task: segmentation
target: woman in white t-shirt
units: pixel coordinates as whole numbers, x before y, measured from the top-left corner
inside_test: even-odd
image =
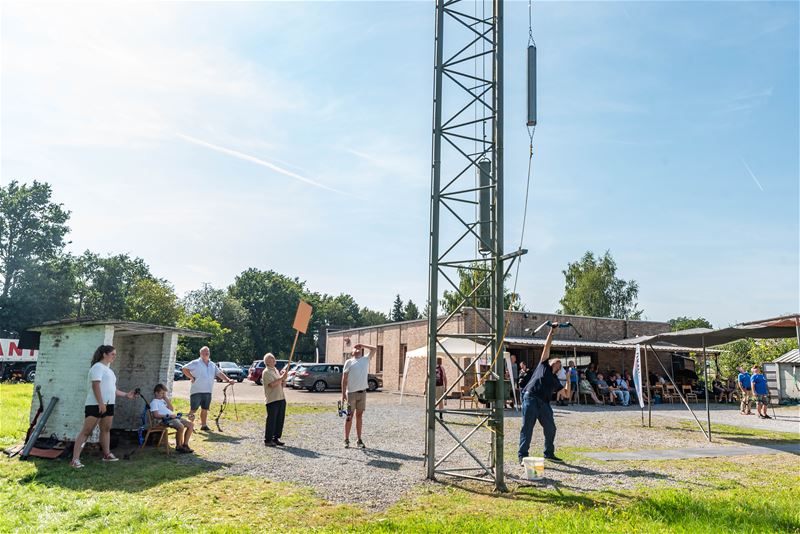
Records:
[[[100,345],[94,353],[88,377],[90,386],[85,403],[85,420],[82,428],[76,439],[73,450],[73,458],[70,464],[72,468],[81,468],[85,466],[80,462],[80,457],[84,444],[99,423],[100,429],[100,443],[103,454],[103,461],[115,461],[119,460],[110,452],[110,432],[113,419],[115,398],[120,395],[130,399],[137,397],[135,391],[126,392],[116,389],[116,376],[109,367],[116,357],[115,347],[108,345]]]

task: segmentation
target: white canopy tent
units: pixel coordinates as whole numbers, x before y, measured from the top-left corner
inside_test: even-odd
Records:
[[[446,337],[440,339],[437,349],[437,357],[442,357],[446,362],[448,359],[448,352],[454,359],[465,358],[469,358],[469,365],[464,368],[474,368],[478,365],[489,365],[490,348],[485,345],[480,344],[468,339]],[[404,394],[410,361],[417,358],[428,358],[428,346],[426,345],[406,353],[401,390],[401,403]],[[507,352],[503,352],[506,366],[510,373],[511,365],[510,354]],[[514,399],[518,399],[517,392],[517,386],[514,380],[510,380]],[[478,362],[474,363],[477,358]]]

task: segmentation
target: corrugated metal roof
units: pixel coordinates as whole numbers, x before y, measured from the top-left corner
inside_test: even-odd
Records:
[[[774,360],[774,363],[796,363],[800,364],[800,350],[794,349],[782,355]]]
[[[181,328],[158,325],[154,325],[114,319],[106,320],[99,320],[92,318],[85,318],[83,319],[67,319],[63,320],[46,322],[39,326],[33,327],[28,329],[29,331],[40,332],[55,328],[90,326],[103,326],[108,325],[114,327],[116,333],[123,334],[149,334],[170,332],[186,337],[209,337],[212,335],[205,332]]]
[[[560,340],[554,339],[552,345],[555,348],[601,348],[621,350],[634,350],[636,346],[624,346],[606,342],[577,340]],[[536,346],[544,346],[545,339],[528,337],[506,337],[504,341],[508,344]]]
[[[552,345],[555,348],[591,348],[604,349],[627,350],[634,351],[636,346],[635,344],[622,344],[618,342],[608,342],[577,340],[562,340],[554,339]],[[544,346],[545,339],[528,337],[506,337],[505,341],[509,344],[535,346],[539,347]],[[653,344],[653,348],[658,351],[681,352],[701,352],[702,349],[666,344]],[[721,351],[707,349],[707,353],[716,353]]]

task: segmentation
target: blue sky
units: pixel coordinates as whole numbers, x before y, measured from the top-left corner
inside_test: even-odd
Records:
[[[245,268],[271,269],[306,280],[313,290],[350,293],[362,304],[386,311],[397,293],[422,305],[426,295],[434,9],[431,2],[39,4],[5,2],[2,8],[2,139],[1,180],[46,180],[53,185],[56,199],[72,210],[71,250],[137,254],[182,294],[207,282],[223,287]],[[587,250],[612,250],[622,277],[640,282],[639,304],[648,319],[663,320],[679,315],[704,316],[718,325],[798,310],[800,297],[798,2],[539,2],[534,4],[534,32],[539,54],[539,110],[532,191],[525,245],[530,251],[521,268],[518,289],[528,310],[553,311],[563,292],[563,269]],[[527,3],[506,2],[506,238],[508,250],[519,240],[528,145],[525,127],[525,49],[527,42]]]

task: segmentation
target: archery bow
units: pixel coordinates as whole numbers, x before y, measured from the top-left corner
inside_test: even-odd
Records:
[[[228,389],[233,387],[234,383],[229,383],[224,387],[222,391],[223,395],[223,401],[220,407],[219,412],[215,418],[215,423],[217,428],[219,432],[223,431],[220,425],[219,421],[221,417],[224,412],[228,402],[227,399],[227,393]],[[236,416],[236,420],[238,421],[238,410],[236,410],[235,395],[234,396],[234,404]]]

